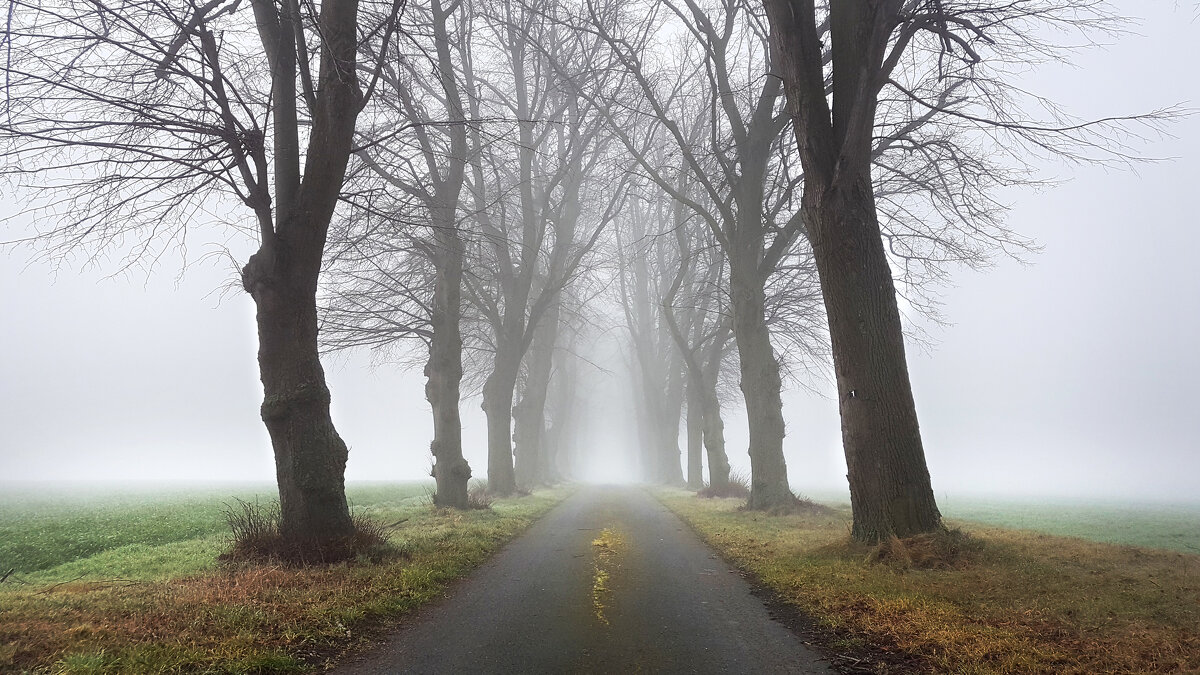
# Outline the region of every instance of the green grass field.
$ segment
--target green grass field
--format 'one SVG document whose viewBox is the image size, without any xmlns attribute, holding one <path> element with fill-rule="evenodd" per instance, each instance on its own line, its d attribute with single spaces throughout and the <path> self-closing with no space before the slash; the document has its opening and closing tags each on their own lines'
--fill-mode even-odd
<svg viewBox="0 0 1200 675">
<path fill-rule="evenodd" d="M 938 504 L 943 516 L 952 524 L 979 524 L 1034 531 L 1052 535 L 1077 537 L 1094 541 L 1200 554 L 1200 503 L 1166 503 L 1089 499 L 1070 500 L 1063 498 L 1052 499 L 939 495 Z M 814 491 L 808 495 L 822 503 L 849 507 L 849 498 L 847 494 Z"/>
<path fill-rule="evenodd" d="M 1200 504 L 1121 503 L 1114 501 L 1088 501 L 1051 503 L 979 498 L 965 499 L 950 498 L 943 501 L 941 508 L 946 517 L 953 520 L 1030 530 L 1056 535 L 1078 537 L 1094 541 L 1196 553 L 1200 553 Z"/>
<path fill-rule="evenodd" d="M 0 489 L 0 573 L 14 568 L 14 577 L 34 583 L 54 582 L 96 573 L 125 578 L 154 579 L 188 574 L 211 568 L 226 539 L 225 508 L 237 499 L 267 502 L 276 498 L 275 487 L 269 484 L 185 485 L 168 489 L 134 485 L 118 487 L 57 485 L 42 486 L 16 485 Z M 433 487 L 430 481 L 382 484 L 351 484 L 346 492 L 353 508 L 366 512 L 403 506 L 426 498 Z M 135 566 L 121 565 L 123 558 Z"/>
<path fill-rule="evenodd" d="M 440 594 L 446 584 L 467 572 L 568 494 L 560 490 L 496 503 L 492 510 L 461 513 L 431 509 L 429 482 L 351 485 L 347 492 L 354 509 L 390 526 L 388 555 L 307 571 L 270 565 L 221 565 L 216 557 L 228 547 L 224 510 L 236 500 L 273 500 L 274 487 L 242 484 L 168 489 L 0 486 L 0 573 L 16 570 L 0 587 L 0 672 L 107 673 L 164 672 L 292 672 L 316 669 L 358 643 L 376 627 Z M 876 630 L 896 620 L 879 638 L 920 654 L 987 660 L 966 647 L 983 645 L 1015 664 L 1046 632 L 1038 619 L 1073 634 L 1090 631 L 1089 655 L 1120 644 L 1124 660 L 1087 662 L 1062 672 L 1088 672 L 1088 667 L 1192 667 L 1196 658 L 1195 632 L 1180 628 L 1190 617 L 1177 616 L 1194 599 L 1194 554 L 1200 546 L 1200 506 L 1041 503 L 942 497 L 941 506 L 951 524 L 962 524 L 987 544 L 979 560 L 966 569 L 941 574 L 863 567 L 863 551 L 844 549 L 848 507 L 820 520 L 765 518 L 737 511 L 738 500 L 700 500 L 683 495 L 670 499 L 710 541 L 786 594 L 807 592 L 796 600 L 816 617 L 856 631 Z M 1146 636 L 1108 627 L 1114 617 L 1140 627 L 1153 626 L 1161 658 L 1137 657 L 1132 647 Z M 959 609 L 1004 627 L 998 642 L 975 630 Z M 1088 543 L 1081 539 L 1179 551 L 1169 554 Z M 912 608 L 944 602 L 958 610 L 923 614 Z M 1061 640 L 1039 646 L 1061 655 L 1074 649 Z M 955 577 L 950 586 L 963 592 L 952 596 L 940 576 Z M 824 502 L 839 503 L 838 495 L 814 495 Z M 1080 588 L 1093 599 L 1080 606 Z"/>
<path fill-rule="evenodd" d="M 464 575 L 570 493 L 567 489 L 540 491 L 531 496 L 496 501 L 490 509 L 462 512 L 432 508 L 430 481 L 394 484 L 351 484 L 346 492 L 354 510 L 386 526 L 387 545 L 376 554 L 327 567 L 293 568 L 270 562 L 218 563 L 217 556 L 229 548 L 224 511 L 236 499 L 269 501 L 275 497 L 272 487 L 239 485 L 167 490 L 125 488 L 118 490 L 7 488 L 0 497 L 0 573 L 16 570 L 0 587 L 0 672 L 63 673 L 247 673 L 302 672 L 317 670 L 421 604 L 440 596 L 447 584 Z"/>
</svg>

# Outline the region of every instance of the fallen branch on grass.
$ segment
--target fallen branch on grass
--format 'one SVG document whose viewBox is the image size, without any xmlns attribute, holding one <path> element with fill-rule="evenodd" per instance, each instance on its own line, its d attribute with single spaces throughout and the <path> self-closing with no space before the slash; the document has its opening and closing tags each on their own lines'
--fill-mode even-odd
<svg viewBox="0 0 1200 675">
<path fill-rule="evenodd" d="M 0 577 L 0 583 L 5 582 L 14 572 L 16 568 L 11 568 Z"/>
<path fill-rule="evenodd" d="M 69 580 L 52 585 L 40 591 L 39 590 L 39 594 L 47 594 L 51 592 L 55 589 L 64 585 L 69 584 L 82 579 L 84 575 L 81 575 Z"/>
<path fill-rule="evenodd" d="M 147 582 L 139 580 L 115 578 L 117 579 L 105 579 L 85 582 L 85 584 L 91 588 L 96 588 L 110 586 L 131 586 L 143 584 Z M 86 575 L 81 575 L 72 579 L 54 584 L 38 592 L 40 594 L 49 594 L 59 587 L 79 581 Z"/>
</svg>

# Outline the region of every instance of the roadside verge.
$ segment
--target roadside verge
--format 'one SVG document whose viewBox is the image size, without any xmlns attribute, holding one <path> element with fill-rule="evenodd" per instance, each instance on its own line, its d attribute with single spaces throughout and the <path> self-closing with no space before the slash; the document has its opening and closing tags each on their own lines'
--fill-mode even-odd
<svg viewBox="0 0 1200 675">
<path fill-rule="evenodd" d="M 452 581 L 464 576 L 570 494 L 570 489 L 555 489 L 516 499 L 496 500 L 491 509 L 466 512 L 433 509 L 426 501 L 405 500 L 371 507 L 367 514 L 387 526 L 389 544 L 376 556 L 330 566 L 299 568 L 267 563 L 224 564 L 202 573 L 179 576 L 138 575 L 139 579 L 105 573 L 107 564 L 92 566 L 87 574 L 56 583 L 29 583 L 0 587 L 0 672 L 49 671 L 71 673 L 160 672 L 295 672 L 322 667 L 330 659 L 365 642 L 423 603 L 438 598 Z M 121 569 L 152 567 L 157 557 L 172 556 L 172 547 L 192 547 L 211 555 L 214 542 L 198 547 L 191 540 L 158 546 L 137 545 L 101 554 L 120 558 Z"/>
<path fill-rule="evenodd" d="M 780 619 L 799 626 L 802 636 L 827 652 L 843 672 L 1089 673 L 1106 672 L 1200 672 L 1200 555 L 1098 543 L 1016 530 L 972 526 L 955 555 L 926 557 L 920 543 L 895 542 L 879 547 L 859 546 L 848 541 L 849 510 L 782 516 L 743 511 L 737 499 L 701 499 L 683 490 L 658 490 L 654 494 L 720 553 L 771 592 Z"/>
</svg>

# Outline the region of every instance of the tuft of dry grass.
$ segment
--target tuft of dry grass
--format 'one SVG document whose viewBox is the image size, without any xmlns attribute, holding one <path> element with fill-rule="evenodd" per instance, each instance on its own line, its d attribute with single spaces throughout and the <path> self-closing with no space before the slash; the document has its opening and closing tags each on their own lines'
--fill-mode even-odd
<svg viewBox="0 0 1200 675">
<path fill-rule="evenodd" d="M 482 510 L 491 509 L 494 502 L 494 498 L 487 490 L 487 485 L 482 481 L 477 480 L 471 484 L 468 490 L 467 499 L 468 508 L 478 510 Z"/>
<path fill-rule="evenodd" d="M 722 487 L 716 487 L 706 483 L 704 487 L 696 493 L 699 498 L 739 498 L 744 499 L 749 497 L 751 492 L 751 485 L 749 475 L 741 471 L 731 470 L 727 484 Z"/>
<path fill-rule="evenodd" d="M 1109 544 L 1010 529 L 971 526 L 968 534 L 956 529 L 869 547 L 848 540 L 848 508 L 828 514 L 804 513 L 776 517 L 740 510 L 738 500 L 696 500 L 685 493 L 662 491 L 658 497 L 723 554 L 778 594 L 780 599 L 816 622 L 835 661 L 839 651 L 868 646 L 882 672 L 999 673 L 1200 673 L 1200 555 Z"/>
<path fill-rule="evenodd" d="M 901 571 L 911 569 L 962 569 L 970 565 L 973 555 L 983 550 L 982 543 L 972 538 L 960 528 L 944 528 L 939 531 L 901 539 L 893 536 L 871 548 L 865 559 L 868 564 L 885 564 Z M 832 509 L 827 509 L 830 514 L 834 513 Z"/>
<path fill-rule="evenodd" d="M 231 549 L 218 558 L 223 561 L 250 561 L 303 566 L 330 564 L 363 557 L 378 561 L 384 556 L 388 540 L 388 527 L 363 513 L 351 514 L 352 534 L 332 541 L 297 541 L 285 539 L 280 532 L 280 508 L 277 501 L 263 503 L 235 499 L 234 504 L 226 504 L 225 517 L 231 533 Z"/>
</svg>

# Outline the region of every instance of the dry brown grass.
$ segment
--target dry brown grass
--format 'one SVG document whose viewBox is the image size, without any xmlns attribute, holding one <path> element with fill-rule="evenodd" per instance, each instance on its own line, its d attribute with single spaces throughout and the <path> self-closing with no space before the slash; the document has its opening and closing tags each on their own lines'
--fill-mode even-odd
<svg viewBox="0 0 1200 675">
<path fill-rule="evenodd" d="M 467 499 L 468 508 L 472 509 L 481 510 L 490 509 L 494 502 L 494 496 L 488 492 L 486 483 L 477 480 L 471 484 L 468 490 Z"/>
<path fill-rule="evenodd" d="M 279 563 L 296 566 L 322 565 L 360 558 L 379 560 L 387 555 L 388 528 L 377 520 L 360 513 L 351 514 L 352 534 L 332 541 L 297 541 L 285 539 L 280 532 L 280 512 L 278 502 L 259 503 L 235 499 L 234 505 L 226 505 L 225 518 L 231 533 L 230 549 L 220 557 L 225 561 L 240 562 Z"/>
<path fill-rule="evenodd" d="M 0 589 L 0 672 L 36 671 L 110 673 L 290 672 L 311 670 L 359 643 L 395 617 L 441 594 L 446 584 L 470 570 L 565 495 L 559 492 L 502 504 L 488 511 L 444 512 L 421 506 L 400 512 L 402 526 L 387 528 L 390 544 L 375 558 L 363 556 L 337 564 L 305 568 L 269 558 L 229 561 L 213 572 L 173 579 L 132 583 L 87 579 L 49 586 Z"/>
<path fill-rule="evenodd" d="M 703 498 L 736 498 L 745 499 L 749 497 L 751 493 L 749 476 L 743 472 L 731 470 L 727 484 L 719 487 L 707 484 L 697 492 L 697 496 Z"/>
<path fill-rule="evenodd" d="M 696 500 L 679 493 L 665 493 L 660 497 L 718 549 L 830 632 L 833 651 L 866 643 L 878 653 L 899 653 L 897 672 L 993 673 L 1200 673 L 1200 556 L 1108 544 L 1008 529 L 972 527 L 968 536 L 952 532 L 866 547 L 849 542 L 846 511 L 833 515 L 805 514 L 777 517 L 739 511 L 734 500 Z"/>
<path fill-rule="evenodd" d="M 952 528 L 902 539 L 893 536 L 870 549 L 865 561 L 870 564 L 886 564 L 900 571 L 911 569 L 963 569 L 970 565 L 976 554 L 983 552 L 982 542 L 973 539 L 959 528 Z M 832 516 L 836 512 L 827 508 L 826 514 Z"/>
</svg>

